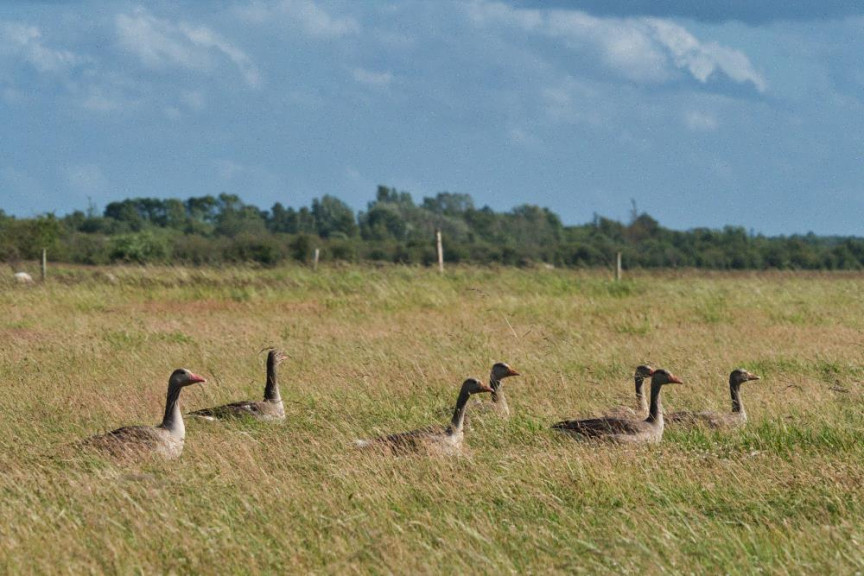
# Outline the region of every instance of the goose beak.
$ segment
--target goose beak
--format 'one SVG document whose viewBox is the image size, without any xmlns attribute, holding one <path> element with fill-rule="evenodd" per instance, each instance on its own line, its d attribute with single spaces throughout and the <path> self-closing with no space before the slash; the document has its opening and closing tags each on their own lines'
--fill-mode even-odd
<svg viewBox="0 0 864 576">
<path fill-rule="evenodd" d="M 754 374 L 750 373 L 748 375 L 748 381 L 759 380 L 760 380 L 760 377 Z"/>
<path fill-rule="evenodd" d="M 491 387 L 484 385 L 480 387 L 479 392 L 489 392 L 489 393 L 493 392 L 493 389 Z"/>
<path fill-rule="evenodd" d="M 201 376 L 194 373 L 191 373 L 189 382 L 190 384 L 199 383 L 205 383 L 206 379 Z"/>
<path fill-rule="evenodd" d="M 684 382 L 679 379 L 679 378 L 675 376 L 670 374 L 670 377 L 669 382 L 672 383 L 684 385 Z"/>
<path fill-rule="evenodd" d="M 511 368 L 510 368 L 507 374 L 507 376 L 520 376 L 520 373 L 515 370 Z"/>
</svg>

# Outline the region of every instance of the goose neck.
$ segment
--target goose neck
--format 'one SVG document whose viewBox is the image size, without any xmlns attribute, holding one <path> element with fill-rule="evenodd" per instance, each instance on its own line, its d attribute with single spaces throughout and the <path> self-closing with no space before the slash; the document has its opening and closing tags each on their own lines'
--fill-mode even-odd
<svg viewBox="0 0 864 576">
<path fill-rule="evenodd" d="M 183 386 L 170 385 L 168 390 L 165 411 L 161 427 L 169 431 L 174 437 L 185 438 L 185 426 L 179 404 L 179 396 Z"/>
<path fill-rule="evenodd" d="M 662 425 L 663 423 L 663 410 L 660 395 L 662 384 L 657 383 L 652 381 L 650 391 L 651 397 L 650 399 L 649 414 L 646 422 Z"/>
<path fill-rule="evenodd" d="M 267 376 L 264 394 L 264 398 L 266 401 L 277 402 L 281 401 L 277 378 L 276 359 L 272 353 L 268 355 L 267 366 Z"/>
<path fill-rule="evenodd" d="M 644 377 L 640 376 L 635 376 L 635 391 L 638 405 L 640 409 L 643 414 L 648 412 L 649 408 L 648 401 L 644 393 Z"/>
<path fill-rule="evenodd" d="M 730 380 L 730 392 L 732 404 L 732 413 L 745 413 L 744 406 L 740 396 L 740 383 L 735 382 Z"/>
<path fill-rule="evenodd" d="M 470 395 L 468 391 L 463 389 L 460 392 L 448 431 L 448 433 L 453 434 L 461 432 L 463 427 L 464 422 L 465 412 Z"/>
<path fill-rule="evenodd" d="M 496 403 L 501 402 L 507 403 L 503 393 L 502 382 L 490 375 L 489 385 L 492 390 L 491 395 L 492 401 Z"/>
</svg>

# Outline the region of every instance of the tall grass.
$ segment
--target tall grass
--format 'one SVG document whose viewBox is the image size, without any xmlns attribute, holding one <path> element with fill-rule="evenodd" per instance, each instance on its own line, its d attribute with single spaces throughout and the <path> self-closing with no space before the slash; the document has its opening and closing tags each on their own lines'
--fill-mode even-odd
<svg viewBox="0 0 864 576">
<path fill-rule="evenodd" d="M 417 268 L 227 269 L 138 268 L 94 269 L 69 267 L 53 270 L 47 286 L 0 285 L 0 572 L 89 573 L 261 573 L 284 572 L 351 573 L 555 572 L 562 573 L 847 573 L 864 570 L 864 431 L 861 333 L 864 316 L 864 275 L 641 273 L 617 285 L 601 272 L 455 268 L 445 274 Z M 742 391 L 751 421 L 740 433 L 669 430 L 661 445 L 647 447 L 581 444 L 552 434 L 548 425 L 563 417 L 596 414 L 616 403 L 631 403 L 633 366 L 645 362 L 668 368 L 688 384 L 664 391 L 665 407 L 729 410 L 727 374 L 740 364 L 762 376 Z M 179 461 L 123 463 L 73 450 L 71 442 L 125 424 L 159 422 L 169 373 L 181 365 L 206 375 L 209 383 L 184 390 L 181 402 L 186 410 L 262 395 L 265 347 L 273 344 L 288 353 L 280 377 L 288 420 L 282 424 L 187 422 L 186 450 Z M 512 420 L 474 419 L 462 458 L 386 457 L 352 450 L 352 439 L 445 421 L 464 377 L 484 377 L 495 360 L 508 361 L 524 375 L 506 382 Z"/>
</svg>

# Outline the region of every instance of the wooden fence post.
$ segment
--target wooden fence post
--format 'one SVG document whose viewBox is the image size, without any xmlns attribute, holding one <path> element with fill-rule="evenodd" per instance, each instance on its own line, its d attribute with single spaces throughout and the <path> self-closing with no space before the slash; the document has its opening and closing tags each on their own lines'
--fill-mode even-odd
<svg viewBox="0 0 864 576">
<path fill-rule="evenodd" d="M 41 269 L 41 279 L 43 283 L 46 281 L 47 273 L 47 249 L 43 248 L 42 252 Z"/>
<path fill-rule="evenodd" d="M 439 268 L 439 272 L 444 273 L 443 245 L 442 247 L 442 236 L 439 228 L 436 232 L 436 241 L 438 261 Z"/>
<path fill-rule="evenodd" d="M 615 281 L 621 281 L 622 277 L 622 253 L 617 251 L 616 258 L 616 266 Z"/>
<path fill-rule="evenodd" d="M 314 253 L 313 270 L 317 270 L 318 264 L 319 262 L 320 250 L 319 248 L 315 248 Z"/>
</svg>

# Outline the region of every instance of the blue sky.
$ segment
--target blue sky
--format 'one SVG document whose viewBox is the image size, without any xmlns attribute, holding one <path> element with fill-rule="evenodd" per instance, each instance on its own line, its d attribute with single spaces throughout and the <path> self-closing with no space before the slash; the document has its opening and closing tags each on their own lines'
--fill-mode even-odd
<svg viewBox="0 0 864 576">
<path fill-rule="evenodd" d="M 380 183 L 413 193 L 416 200 L 442 191 L 470 193 L 478 204 L 505 211 L 524 202 L 548 206 L 570 224 L 589 222 L 595 213 L 626 221 L 632 201 L 669 228 L 741 226 L 769 235 L 803 233 L 862 235 L 864 207 L 864 3 L 838 0 L 694 2 L 690 0 L 458 1 L 221 0 L 209 2 L 6 1 L 0 9 L 0 209 L 19 216 L 67 212 L 133 196 L 186 197 L 229 192 L 265 209 L 277 201 L 298 207 L 329 193 L 362 210 Z"/>
</svg>

